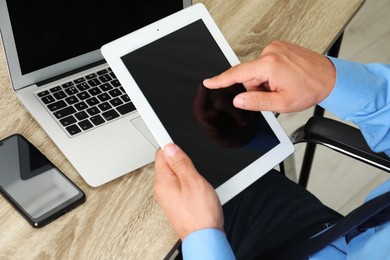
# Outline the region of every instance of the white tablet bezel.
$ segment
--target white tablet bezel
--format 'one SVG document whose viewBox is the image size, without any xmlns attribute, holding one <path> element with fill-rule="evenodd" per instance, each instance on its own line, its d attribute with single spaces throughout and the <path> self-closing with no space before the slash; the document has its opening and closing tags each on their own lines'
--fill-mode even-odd
<svg viewBox="0 0 390 260">
<path fill-rule="evenodd" d="M 140 89 L 123 62 L 121 58 L 127 54 L 163 37 L 200 19 L 203 21 L 230 64 L 233 66 L 240 63 L 238 59 L 203 4 L 197 4 L 158 21 L 132 33 L 105 45 L 101 49 L 103 55 L 127 93 L 130 97 L 143 119 L 162 148 L 167 144 L 173 141 Z M 222 204 L 228 201 L 282 161 L 294 151 L 293 145 L 271 112 L 261 112 L 280 142 L 280 143 L 265 154 L 219 186 L 216 190 Z"/>
</svg>

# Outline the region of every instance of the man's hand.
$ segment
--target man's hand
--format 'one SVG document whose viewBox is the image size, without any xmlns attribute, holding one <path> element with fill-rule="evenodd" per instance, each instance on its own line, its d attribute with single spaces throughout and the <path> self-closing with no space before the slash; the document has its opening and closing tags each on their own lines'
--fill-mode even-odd
<svg viewBox="0 0 390 260">
<path fill-rule="evenodd" d="M 228 87 L 237 83 L 243 83 L 249 92 L 238 94 L 233 101 L 234 105 L 239 108 L 256 111 L 291 112 L 301 111 L 319 103 L 327 97 L 333 89 L 336 78 L 336 73 L 333 63 L 326 57 L 288 42 L 276 41 L 265 47 L 258 59 L 247 63 L 240 64 L 215 77 L 205 80 L 203 83 L 206 87 L 212 89 Z"/>
<path fill-rule="evenodd" d="M 155 185 L 156 199 L 176 233 L 182 240 L 189 234 L 200 229 L 211 228 L 216 228 L 223 231 L 223 214 L 221 205 L 218 197 L 212 186 L 198 173 L 189 157 L 175 144 L 168 144 L 163 150 L 159 149 L 156 155 L 155 167 L 156 171 L 155 180 Z"/>
</svg>

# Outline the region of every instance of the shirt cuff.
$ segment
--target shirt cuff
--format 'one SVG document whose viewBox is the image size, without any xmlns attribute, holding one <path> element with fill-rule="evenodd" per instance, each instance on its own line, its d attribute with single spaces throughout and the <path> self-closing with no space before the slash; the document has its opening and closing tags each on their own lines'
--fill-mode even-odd
<svg viewBox="0 0 390 260">
<path fill-rule="evenodd" d="M 361 64 L 353 62 L 337 59 L 332 57 L 328 57 L 333 63 L 336 69 L 336 82 L 333 90 L 328 97 L 319 104 L 323 108 L 347 121 L 349 116 L 366 107 L 371 98 L 373 92 L 370 86 L 375 84 L 375 80 L 365 66 Z"/>
<path fill-rule="evenodd" d="M 183 240 L 182 247 L 183 258 L 187 260 L 190 259 L 224 259 L 228 260 L 231 259 L 235 259 L 233 252 L 227 240 L 225 233 L 218 229 L 213 229 L 209 228 L 196 231 L 190 234 Z"/>
</svg>

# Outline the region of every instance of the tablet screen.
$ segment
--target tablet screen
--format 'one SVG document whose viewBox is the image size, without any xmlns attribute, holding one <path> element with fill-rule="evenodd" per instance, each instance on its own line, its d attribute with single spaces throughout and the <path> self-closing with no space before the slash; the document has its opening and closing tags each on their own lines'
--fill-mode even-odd
<svg viewBox="0 0 390 260">
<path fill-rule="evenodd" d="M 244 87 L 238 84 L 228 88 L 216 90 L 209 90 L 202 85 L 203 80 L 221 73 L 231 66 L 201 19 L 170 34 L 121 57 L 127 69 L 134 79 L 172 139 L 177 144 L 189 155 L 198 171 L 216 188 L 280 143 L 261 113 L 236 109 L 232 104 L 232 100 L 239 92 L 246 91 Z"/>
</svg>

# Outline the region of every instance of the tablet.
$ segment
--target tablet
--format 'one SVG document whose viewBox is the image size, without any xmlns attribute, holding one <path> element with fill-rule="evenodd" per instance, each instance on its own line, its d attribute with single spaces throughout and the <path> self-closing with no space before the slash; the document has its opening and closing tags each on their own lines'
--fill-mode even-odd
<svg viewBox="0 0 390 260">
<path fill-rule="evenodd" d="M 201 85 L 203 80 L 216 75 L 239 63 L 239 61 L 206 9 L 202 4 L 196 4 L 105 45 L 101 48 L 103 55 L 154 136 L 160 147 L 173 142 L 180 146 L 192 160 L 197 169 L 216 190 L 222 204 L 228 201 L 282 161 L 294 151 L 293 145 L 271 112 L 256 112 L 237 109 L 232 104 L 232 98 L 246 89 L 239 84 L 224 89 L 210 90 Z"/>
</svg>

